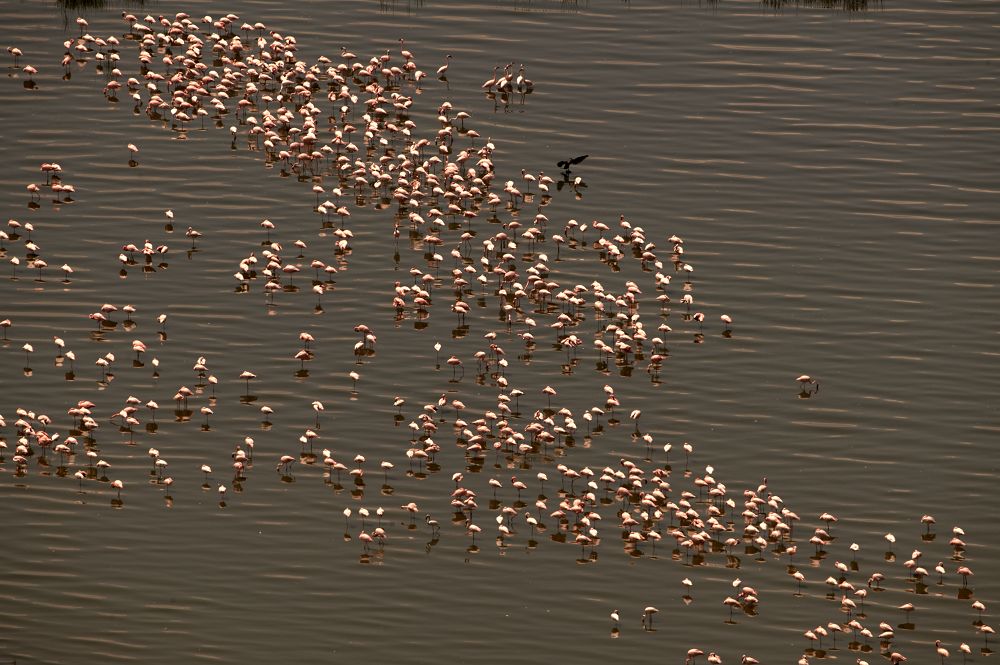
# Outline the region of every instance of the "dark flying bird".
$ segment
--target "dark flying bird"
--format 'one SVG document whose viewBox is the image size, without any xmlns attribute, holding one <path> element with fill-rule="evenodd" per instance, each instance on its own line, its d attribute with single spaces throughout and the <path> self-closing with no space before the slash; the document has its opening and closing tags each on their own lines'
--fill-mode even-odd
<svg viewBox="0 0 1000 665">
<path fill-rule="evenodd" d="M 583 155 L 571 159 L 557 162 L 557 166 L 560 168 L 569 171 L 570 166 L 578 164 L 584 161 L 589 155 Z"/>
</svg>

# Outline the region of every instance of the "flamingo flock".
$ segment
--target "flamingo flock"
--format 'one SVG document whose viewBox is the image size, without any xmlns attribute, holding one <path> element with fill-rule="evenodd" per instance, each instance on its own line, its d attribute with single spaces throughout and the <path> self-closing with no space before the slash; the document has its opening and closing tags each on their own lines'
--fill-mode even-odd
<svg viewBox="0 0 1000 665">
<path fill-rule="evenodd" d="M 801 664 L 831 656 L 840 636 L 861 664 L 870 653 L 898 664 L 907 660 L 897 636 L 926 605 L 959 602 L 969 606 L 969 629 L 954 649 L 967 657 L 978 639 L 986 655 L 994 629 L 982 619 L 988 605 L 972 597 L 965 530 L 953 526 L 947 544 L 936 542 L 933 516 L 923 515 L 905 537 L 934 552 L 927 559 L 919 548 L 899 563 L 891 532 L 881 569 L 863 571 L 833 512 L 802 519 L 765 479 L 751 487 L 729 487 L 712 462 L 694 465 L 698 447 L 646 428 L 642 413 L 607 379 L 615 371 L 625 380 L 658 386 L 676 341 L 705 342 L 706 331 L 731 340 L 738 321 L 730 313 L 707 314 L 696 300 L 692 249 L 681 236 L 652 237 L 634 218 L 552 221 L 558 197 L 552 177 L 501 164 L 499 146 L 473 129 L 473 113 L 442 99 L 421 128 L 417 105 L 430 81 L 405 43 L 365 60 L 346 49 L 304 62 L 295 37 L 237 17 L 144 16 L 123 12 L 124 35 L 94 36 L 79 18 L 80 35 L 67 40 L 62 65 L 93 57 L 105 75 L 103 94 L 112 100 L 125 95 L 136 111 L 180 134 L 209 119 L 225 128 L 227 148 L 255 150 L 264 163 L 309 184 L 303 195 L 329 242 L 310 239 L 265 219 L 246 220 L 250 246 L 233 270 L 234 297 L 256 296 L 268 307 L 305 307 L 320 315 L 337 300 L 337 281 L 356 250 L 352 218 L 363 207 L 386 218 L 384 242 L 396 246 L 405 237 L 412 262 L 375 297 L 390 305 L 391 317 L 356 323 L 347 349 L 304 330 L 288 336 L 287 360 L 302 380 L 319 354 L 350 356 L 354 368 L 341 376 L 353 399 L 364 398 L 365 364 L 379 362 L 379 327 L 450 316 L 458 338 L 477 336 L 472 353 L 433 344 L 435 366 L 412 369 L 443 372 L 449 393 L 397 395 L 388 416 L 407 424 L 393 455 L 370 463 L 361 446 L 326 445 L 326 407 L 321 399 L 306 399 L 312 423 L 264 452 L 250 434 L 198 465 L 171 464 L 166 445 L 149 445 L 158 434 L 157 409 L 172 400 L 177 425 L 209 431 L 234 403 L 257 402 L 254 368 L 224 374 L 207 355 L 192 354 L 190 384 L 165 389 L 157 383 L 161 363 L 149 351 L 167 342 L 167 313 L 138 312 L 132 304 L 92 304 L 86 314 L 96 328 L 73 352 L 64 338 L 54 337 L 56 366 L 68 365 L 71 380 L 86 349 L 94 359 L 96 386 L 106 388 L 117 372 L 151 370 L 148 393 L 116 403 L 87 399 L 68 404 L 60 422 L 28 404 L 14 405 L 10 424 L 0 415 L 0 463 L 21 478 L 55 454 L 59 476 L 74 479 L 67 491 L 113 493 L 112 505 L 121 509 L 129 492 L 159 491 L 170 506 L 175 483 L 199 482 L 217 495 L 220 509 L 273 474 L 287 481 L 302 473 L 337 487 L 349 482 L 368 505 L 331 511 L 344 517 L 345 540 L 359 542 L 363 562 L 391 555 L 393 538 L 423 527 L 433 542 L 453 538 L 472 554 L 487 540 L 501 552 L 515 544 L 536 548 L 543 533 L 583 564 L 598 562 L 599 551 L 663 558 L 690 567 L 690 577 L 709 569 L 733 572 L 730 595 L 703 599 L 689 576 L 683 582 L 685 602 L 715 602 L 726 625 L 767 615 L 768 594 L 734 575 L 745 560 L 786 568 L 789 593 L 824 599 L 819 618 L 802 626 Z M 20 266 L 41 282 L 58 258 L 43 259 L 44 229 L 10 218 L 0 238 L 14 281 Z M 564 379 L 582 383 L 590 403 L 581 409 L 553 387 L 524 383 L 516 368 L 541 353 L 557 358 Z M 117 246 L 121 277 L 137 267 L 147 273 L 166 271 L 167 243 L 138 236 Z M 57 163 L 42 163 L 40 181 L 25 184 L 34 210 L 48 188 L 54 207 L 73 202 L 74 189 Z M 116 442 L 148 448 L 152 490 L 115 472 Z M 489 95 L 531 92 L 535 84 L 512 64 L 498 65 L 481 90 Z M 428 474 L 451 476 L 448 491 L 431 504 L 409 500 L 407 484 Z M 609 455 L 600 469 L 572 461 L 581 440 L 636 451 L 632 456 Z M 675 612 L 643 604 L 641 629 L 651 634 Z M 912 644 L 906 651 L 915 662 L 951 658 L 944 639 L 937 639 L 919 656 Z M 392 490 L 393 502 L 369 503 L 364 491 L 373 474 Z M 818 397 L 819 379 L 806 374 L 786 380 L 802 398 Z M 684 663 L 723 663 L 719 652 L 692 646 L 681 654 Z M 570 255 L 594 277 L 579 284 L 563 276 L 562 255 Z M 569 190 L 580 196 L 586 182 L 567 175 L 585 156 L 557 162 Z M 621 636 L 626 618 L 640 615 L 638 607 L 611 613 L 613 637 Z M 41 340 L 22 340 L 26 375 L 30 375 Z M 190 259 L 212 233 L 187 226 Z M 121 146 L 131 168 L 143 169 L 137 143 Z M 629 261 L 647 281 L 619 280 L 616 276 Z M 440 83 L 461 63 L 450 55 L 435 72 Z M 505 459 L 514 473 L 486 472 L 488 458 Z M 269 432 L 275 408 L 260 404 L 261 431 Z M 17 331 L 17 316 L 0 320 L 5 342 Z M 72 287 L 74 268 L 62 263 L 62 283 Z M 96 338 L 120 349 L 94 351 Z M 915 592 L 913 602 L 882 601 Z M 767 662 L 743 653 L 741 664 Z M 22 50 L 7 48 L 17 66 Z M 243 395 L 225 392 L 234 383 Z"/>
</svg>

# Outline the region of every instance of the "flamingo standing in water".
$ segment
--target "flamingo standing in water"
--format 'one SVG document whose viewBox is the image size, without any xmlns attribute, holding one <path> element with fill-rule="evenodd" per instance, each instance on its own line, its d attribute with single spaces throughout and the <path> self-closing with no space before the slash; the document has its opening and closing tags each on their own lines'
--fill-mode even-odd
<svg viewBox="0 0 1000 665">
<path fill-rule="evenodd" d="M 644 608 L 642 617 L 642 621 L 643 625 L 646 630 L 652 630 L 653 616 L 660 611 L 654 606 L 648 606 Z"/>
<path fill-rule="evenodd" d="M 445 63 L 436 70 L 436 73 L 439 78 L 444 78 L 447 71 L 450 63 L 450 59 L 452 58 L 451 54 L 446 54 L 445 59 Z"/>
<path fill-rule="evenodd" d="M 481 86 L 481 89 L 491 91 L 498 81 L 497 77 L 500 67 L 496 66 L 493 71 L 493 76 L 485 81 Z"/>
<path fill-rule="evenodd" d="M 817 380 L 806 374 L 804 374 L 797 377 L 796 380 L 804 391 L 806 385 L 815 385 L 817 392 L 819 388 L 819 383 Z"/>
</svg>

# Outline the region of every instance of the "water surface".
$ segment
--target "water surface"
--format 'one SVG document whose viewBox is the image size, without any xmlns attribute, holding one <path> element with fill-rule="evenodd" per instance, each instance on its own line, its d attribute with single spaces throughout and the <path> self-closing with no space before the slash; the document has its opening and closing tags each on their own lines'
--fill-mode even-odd
<svg viewBox="0 0 1000 665">
<path fill-rule="evenodd" d="M 238 14 L 298 40 L 298 55 L 339 57 L 342 44 L 366 59 L 390 51 L 398 62 L 399 37 L 429 76 L 416 94 L 411 116 L 421 133 L 439 128 L 435 117 L 444 100 L 498 147 L 493 157 L 500 183 L 524 170 L 560 178 L 556 161 L 588 153 L 544 208 L 551 278 L 564 287 L 596 281 L 620 294 L 633 279 L 642 290 L 640 311 L 648 331 L 666 322 L 669 356 L 658 373 L 647 371 L 649 353 L 629 365 L 599 364 L 591 309 L 578 327 L 586 343 L 569 359 L 548 327 L 559 311 L 531 313 L 529 305 L 509 330 L 491 286 L 483 295 L 474 285 L 463 326 L 449 309 L 451 256 L 462 228 L 445 229 L 440 266 L 429 264 L 419 236 L 393 242 L 394 208 L 350 201 L 351 252 L 337 255 L 331 229 L 322 226 L 310 180 L 269 163 L 242 138 L 231 143 L 233 117 L 192 123 L 185 133 L 134 111 L 124 92 L 116 103 L 101 94 L 107 79 L 91 56 L 61 67 L 64 40 L 79 37 L 78 15 L 89 20 L 88 32 L 122 37 L 127 29 L 117 2 L 77 9 L 51 3 L 0 2 L 0 41 L 24 52 L 18 67 L 6 60 L 0 110 L 5 146 L 0 196 L 7 218 L 35 225 L 33 237 L 50 266 L 39 275 L 26 267 L 21 241 L 6 242 L 0 315 L 13 321 L 1 354 L 3 570 L 0 582 L 0 657 L 42 663 L 333 660 L 343 656 L 420 663 L 447 655 L 464 662 L 683 659 L 687 648 L 715 651 L 731 663 L 743 653 L 789 663 L 810 646 L 801 633 L 822 623 L 848 621 L 822 581 L 859 545 L 858 571 L 847 578 L 861 588 L 876 569 L 888 590 L 871 593 L 863 624 L 905 623 L 897 606 L 912 601 L 914 629 L 898 629 L 893 649 L 929 663 L 935 638 L 955 652 L 968 641 L 981 659 L 971 603 L 996 601 L 998 142 L 997 10 L 991 3 L 213 2 L 127 4 L 128 11 L 173 16 Z M 622 543 L 613 496 L 599 492 L 601 544 L 591 550 L 560 541 L 556 519 L 532 536 L 522 514 L 500 547 L 494 517 L 501 505 L 516 505 L 510 475 L 529 484 L 522 513 L 543 493 L 551 512 L 560 502 L 557 465 L 621 468 L 623 458 L 649 469 L 668 466 L 676 493 L 711 466 L 737 503 L 763 480 L 801 519 L 795 564 L 807 576 L 800 596 L 783 557 L 740 546 L 693 566 L 667 535 L 655 551 Z M 540 388 L 550 384 L 581 426 L 574 441 L 526 457 L 491 453 L 468 460 L 446 409 L 434 468 L 410 466 L 408 424 L 443 393 L 466 404 L 464 420 L 496 409 L 497 368 L 477 378 L 475 354 L 496 330 L 510 385 L 526 392 L 512 421 L 518 431 L 547 403 Z M 695 267 L 689 291 L 706 320 L 700 329 L 677 299 L 686 291 L 668 259 L 673 302 L 661 318 L 651 273 L 626 256 L 615 272 L 591 248 L 563 245 L 557 262 L 553 236 L 570 220 L 641 226 L 666 261 L 672 233 L 685 239 L 685 260 Z M 88 399 L 100 423 L 95 446 L 111 467 L 104 482 L 71 474 L 88 466 L 79 449 L 72 462 L 34 454 L 20 471 L 12 460 L 18 407 L 50 415 L 64 438 L 74 424 L 66 409 Z M 241 293 L 233 276 L 241 258 L 261 254 L 267 218 L 277 226 L 271 237 L 293 258 L 296 239 L 307 245 L 299 262 L 318 258 L 338 267 L 335 282 L 320 300 L 307 266 L 270 306 L 260 280 Z M 392 308 L 393 284 L 429 270 L 440 281 L 427 319 Z M 156 431 L 128 434 L 108 420 L 129 395 L 160 402 Z M 535 88 L 529 94 L 490 98 L 479 89 L 497 65 L 524 63 Z M 473 551 L 463 520 L 451 510 L 453 472 L 478 493 L 482 531 Z M 486 211 L 471 222 L 479 243 L 516 218 L 525 230 L 539 210 L 539 196 L 517 210 Z M 31 208 L 25 185 L 44 182 L 41 162 L 60 162 L 73 202 L 57 204 L 47 190 Z M 929 569 L 943 560 L 950 574 L 918 596 L 902 565 L 915 547 Z M 386 508 L 384 550 L 364 554 L 356 510 Z M 115 261 L 124 243 L 167 244 L 171 250 L 147 272 Z M 610 384 L 621 402 L 615 423 L 585 437 L 580 412 L 603 403 Z M 761 599 L 756 616 L 737 612 L 732 623 L 723 602 L 735 577 L 755 587 Z M 308 427 L 319 434 L 315 464 L 297 464 L 289 478 L 274 465 L 283 453 L 300 458 L 299 438 Z M 357 453 L 366 456 L 364 485 L 323 473 L 322 449 L 352 467 Z M 240 492 L 231 484 L 233 447 L 252 436 L 257 455 Z M 115 329 L 98 333 L 88 315 L 105 303 L 136 306 L 132 330 L 119 311 Z M 825 557 L 813 558 L 807 539 L 825 510 L 838 516 Z M 152 475 L 148 447 L 160 450 L 176 483 L 167 490 Z M 176 415 L 171 395 L 181 385 L 203 384 L 185 414 Z M 375 355 L 356 357 L 358 323 L 375 331 Z M 51 340 L 59 335 L 78 357 L 70 380 Z M 316 337 L 314 360 L 294 360 L 301 331 Z M 820 391 L 801 398 L 795 377 L 806 372 L 822 381 Z M 947 544 L 953 524 L 967 532 L 960 562 Z M 522 343 L 524 314 L 538 319 L 534 351 Z M 135 44 L 121 46 L 124 77 L 136 75 Z M 219 382 L 215 390 L 191 370 L 200 355 Z M 880 660 L 851 651 L 841 637 L 824 655 Z M 114 379 L 102 381 L 95 359 L 112 351 Z M 953 571 L 960 564 L 974 569 L 971 598 Z M 635 437 L 629 410 L 657 445 L 650 451 Z M 142 367 L 132 367 L 132 339 L 148 346 Z M 659 607 L 653 631 L 642 631 L 642 608 Z M 934 540 L 922 540 L 924 513 L 937 517 Z M 444 362 L 452 354 L 464 359 L 459 381 Z M 895 563 L 886 561 L 885 532 L 895 534 Z M 428 512 L 442 524 L 436 539 L 422 521 Z M 623 620 L 615 640 L 608 612 L 619 608 Z M 452 54 L 447 83 L 432 74 Z M 421 506 L 413 523 L 400 506 L 411 501 Z M 238 374 L 252 370 L 251 400 Z M 188 225 L 204 234 L 191 251 Z M 396 466 L 386 479 L 377 468 L 382 459 Z M 110 479 L 126 484 L 119 506 Z M 316 430 L 313 399 L 325 404 Z M 33 87 L 19 67 L 36 66 Z M 695 453 L 686 461 L 680 447 L 690 441 Z M 681 579 L 694 581 L 689 605 Z M 259 406 L 274 408 L 264 428 Z M 735 320 L 726 337 L 719 316 Z M 141 149 L 130 167 L 128 143 Z"/>
</svg>

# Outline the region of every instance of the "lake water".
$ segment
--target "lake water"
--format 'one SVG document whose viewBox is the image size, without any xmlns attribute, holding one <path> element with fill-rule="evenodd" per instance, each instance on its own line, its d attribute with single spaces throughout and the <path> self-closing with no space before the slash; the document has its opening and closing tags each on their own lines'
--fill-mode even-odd
<svg viewBox="0 0 1000 665">
<path fill-rule="evenodd" d="M 11 322 L 0 348 L 1 430 L 0 662 L 337 662 L 347 657 L 376 661 L 683 662 L 688 648 L 717 653 L 728 664 L 749 653 L 763 662 L 882 660 L 892 650 L 929 664 L 940 639 L 956 659 L 961 641 L 982 661 L 996 647 L 978 631 L 975 599 L 987 604 L 981 621 L 994 626 L 1000 562 L 998 322 L 1000 251 L 1000 7 L 990 2 L 825 3 L 433 2 L 30 3 L 1 0 L 0 44 L 22 50 L 18 63 L 6 52 L 0 96 L 0 134 L 4 141 L 0 203 L 8 222 L 0 270 L 0 318 Z M 147 110 L 149 81 L 169 103 L 167 83 L 143 79 L 123 8 L 140 19 L 187 12 L 208 38 L 201 16 L 227 13 L 297 40 L 293 57 L 311 66 L 325 55 L 313 96 L 319 142 L 332 150 L 306 168 L 272 154 L 246 131 L 281 103 L 253 95 L 248 112 L 236 113 L 245 80 L 222 101 L 229 111 L 183 122 Z M 432 207 L 448 211 L 443 193 L 401 210 L 392 196 L 406 144 L 403 122 L 428 143 L 414 159 L 453 159 L 491 143 L 497 206 L 469 197 L 431 234 Z M 370 150 L 365 145 L 367 82 L 349 78 L 345 115 L 326 98 L 343 48 L 403 68 L 399 38 L 427 77 L 386 89 Z M 715 547 L 693 556 L 668 533 L 680 525 L 664 505 L 691 491 L 691 507 L 707 520 L 706 466 L 725 489 Z M 848 634 L 812 645 L 803 631 L 851 620 L 825 578 L 841 576 L 861 590 L 876 570 L 886 578 L 864 601 L 862 624 L 878 636 L 881 620 L 896 628 L 891 644 Z M 791 539 L 759 550 L 744 532 L 744 489 L 799 514 Z M 616 499 L 632 463 L 643 469 L 642 492 L 667 481 L 661 519 L 643 515 L 638 493 Z M 122 89 L 107 95 L 110 50 L 79 51 L 80 16 L 92 37 L 118 37 Z M 648 339 L 627 355 L 601 355 L 593 341 L 616 342 L 608 326 L 617 311 L 630 338 L 640 321 Z M 530 90 L 487 94 L 480 85 L 510 62 L 534 83 Z M 578 516 L 552 517 L 562 499 L 582 498 L 597 537 L 577 545 Z M 19 407 L 32 428 L 62 437 L 17 459 Z M 302 270 L 265 294 L 265 250 Z M 394 283 L 430 285 L 428 306 L 393 307 Z M 554 178 L 546 198 L 536 184 L 512 209 L 505 180 L 526 191 L 521 171 Z M 389 188 L 355 187 L 354 159 L 389 173 Z M 475 541 L 452 501 L 458 486 L 476 492 Z M 651 244 L 662 270 L 634 255 L 622 218 Z M 339 172 L 334 131 L 347 123 L 358 149 Z M 170 76 L 182 65 L 179 49 L 154 51 L 150 70 Z M 53 161 L 74 193 L 53 192 L 38 165 Z M 235 480 L 232 453 L 253 437 L 253 460 Z M 86 431 L 67 410 L 88 399 L 98 428 Z M 558 466 L 595 472 L 592 501 L 584 498 L 587 478 L 561 479 Z M 916 548 L 929 575 L 916 585 L 903 565 Z M 454 311 L 453 269 L 464 271 L 464 321 Z M 502 232 L 517 240 L 507 259 L 483 246 Z M 132 395 L 140 400 L 132 432 L 115 416 Z M 169 249 L 149 259 L 121 248 L 146 241 Z M 560 314 L 581 345 L 567 349 L 554 327 Z M 754 587 L 759 603 L 727 608 L 742 586 Z M 449 155 L 436 148 L 443 112 L 452 128 Z M 622 258 L 612 262 L 596 241 L 618 235 Z M 251 253 L 259 259 L 254 280 L 233 277 Z M 208 45 L 201 74 L 226 71 Z M 118 307 L 106 325 L 87 318 L 105 303 Z M 371 329 L 375 347 L 355 350 L 361 324 Z M 817 527 L 830 531 L 821 555 L 809 540 Z M 515 445 L 493 446 L 505 418 Z M 302 127 L 299 94 L 289 101 L 292 126 Z M 615 305 L 635 282 L 637 309 Z M 612 297 L 596 315 L 594 281 Z M 500 295 L 495 267 L 516 272 Z M 964 550 L 949 546 L 953 525 L 964 529 Z M 251 54 L 259 32 L 235 30 Z M 589 155 L 564 176 L 556 161 Z M 68 457 L 53 449 L 70 435 L 78 441 Z M 140 78 L 140 105 L 131 100 L 127 78 Z M 181 385 L 194 391 L 186 406 L 171 399 Z M 343 205 L 349 247 L 337 250 Z M 552 294 L 530 289 L 532 266 Z M 578 284 L 579 307 L 557 297 Z M 325 471 L 323 449 L 347 471 Z M 533 421 L 554 440 L 533 443 Z M 327 275 L 309 266 L 315 259 L 337 269 Z M 622 474 L 612 482 L 597 481 L 607 467 Z M 154 472 L 151 446 L 169 466 Z M 303 360 L 300 332 L 315 338 Z M 363 543 L 380 523 L 387 538 Z M 660 610 L 646 631 L 644 607 Z M 957 566 L 974 572 L 964 589 Z M 407 457 L 431 446 L 432 460 Z M 445 81 L 434 74 L 451 54 Z M 622 527 L 623 509 L 640 524 Z"/>
</svg>

